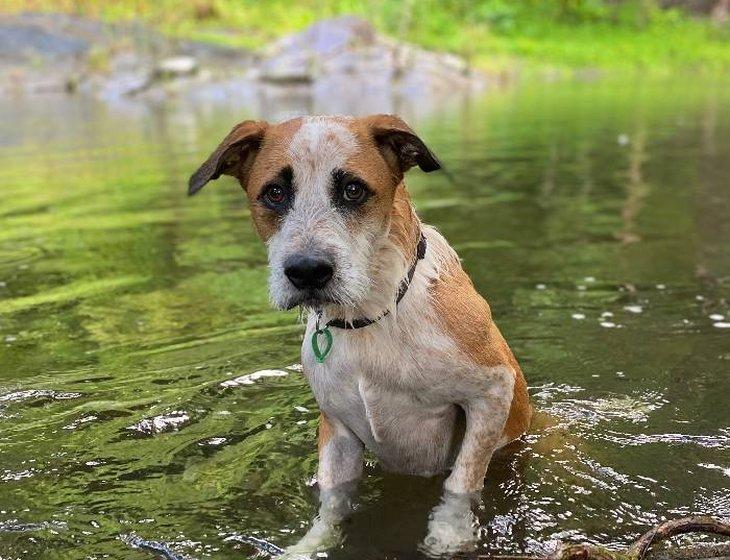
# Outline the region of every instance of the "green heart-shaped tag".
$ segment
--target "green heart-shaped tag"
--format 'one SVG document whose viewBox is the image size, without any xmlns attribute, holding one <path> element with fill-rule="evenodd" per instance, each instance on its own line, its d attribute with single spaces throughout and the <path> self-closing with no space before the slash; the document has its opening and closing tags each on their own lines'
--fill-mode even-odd
<svg viewBox="0 0 730 560">
<path fill-rule="evenodd" d="M 328 327 L 315 330 L 311 338 L 312 348 L 317 362 L 322 364 L 332 348 L 333 340 L 333 336 Z M 320 349 L 318 337 L 324 334 L 326 345 L 324 349 Z"/>
</svg>

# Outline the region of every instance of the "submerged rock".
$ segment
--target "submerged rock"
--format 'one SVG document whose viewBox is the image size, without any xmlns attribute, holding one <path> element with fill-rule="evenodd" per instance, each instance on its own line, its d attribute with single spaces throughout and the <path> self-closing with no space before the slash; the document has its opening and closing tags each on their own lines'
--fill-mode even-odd
<svg viewBox="0 0 730 560">
<path fill-rule="evenodd" d="M 179 76 L 187 76 L 195 73 L 198 69 L 198 64 L 195 58 L 188 56 L 177 56 L 164 59 L 158 62 L 154 71 L 155 75 L 165 78 L 173 78 Z"/>
</svg>

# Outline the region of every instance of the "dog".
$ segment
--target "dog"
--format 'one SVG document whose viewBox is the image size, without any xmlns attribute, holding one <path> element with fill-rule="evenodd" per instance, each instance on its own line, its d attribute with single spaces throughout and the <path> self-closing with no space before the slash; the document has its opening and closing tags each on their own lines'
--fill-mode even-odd
<svg viewBox="0 0 730 560">
<path fill-rule="evenodd" d="M 475 289 L 454 250 L 437 230 L 420 222 L 403 181 L 405 173 L 413 166 L 430 173 L 442 167 L 435 155 L 400 117 L 385 114 L 364 117 L 328 116 L 301 117 L 278 124 L 247 120 L 236 125 L 189 180 L 190 196 L 221 175 L 235 176 L 246 193 L 255 230 L 268 247 L 270 300 L 279 309 L 301 308 L 308 318 L 301 356 L 304 371 L 320 409 L 318 437 L 320 512 L 311 530 L 289 553 L 306 555 L 329 545 L 339 523 L 351 509 L 353 487 L 362 474 L 364 449 L 371 450 L 385 470 L 428 477 L 451 471 L 445 479 L 443 499 L 430 516 L 424 550 L 436 555 L 474 546 L 475 532 L 469 505 L 481 489 L 492 454 L 527 431 L 532 415 L 525 378 L 514 356 L 492 318 L 489 305 Z"/>
</svg>

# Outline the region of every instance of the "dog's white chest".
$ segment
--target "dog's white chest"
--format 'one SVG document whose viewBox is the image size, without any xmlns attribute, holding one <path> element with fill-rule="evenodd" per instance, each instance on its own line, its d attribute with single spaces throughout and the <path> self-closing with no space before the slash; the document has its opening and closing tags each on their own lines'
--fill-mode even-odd
<svg viewBox="0 0 730 560">
<path fill-rule="evenodd" d="M 303 350 L 303 363 L 313 392 L 322 411 L 346 426 L 377 456 L 385 468 L 406 473 L 428 475 L 443 471 L 451 461 L 460 431 L 459 420 L 461 415 L 449 388 L 438 380 L 448 379 L 448 366 L 441 355 L 434 354 L 434 345 L 424 344 L 424 348 L 413 348 L 413 341 L 400 340 L 396 337 L 350 336 L 354 333 L 333 332 L 333 349 L 323 364 L 317 364 L 310 346 L 311 333 L 308 329 Z M 403 351 L 406 341 L 411 345 L 408 352 Z"/>
</svg>

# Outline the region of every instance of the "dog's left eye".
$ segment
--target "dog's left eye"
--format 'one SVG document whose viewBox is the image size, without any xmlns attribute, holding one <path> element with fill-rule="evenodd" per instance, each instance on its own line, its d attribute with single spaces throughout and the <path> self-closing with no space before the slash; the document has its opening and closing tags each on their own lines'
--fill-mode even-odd
<svg viewBox="0 0 730 560">
<path fill-rule="evenodd" d="M 354 182 L 349 182 L 344 186 L 343 191 L 343 199 L 347 202 L 351 204 L 355 204 L 363 201 L 367 194 L 367 192 L 365 188 L 362 184 Z"/>
</svg>

